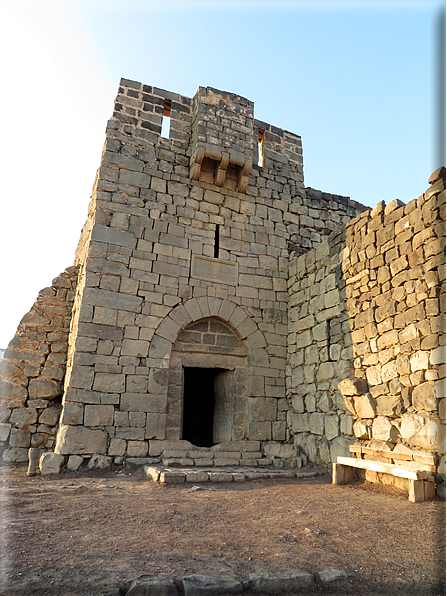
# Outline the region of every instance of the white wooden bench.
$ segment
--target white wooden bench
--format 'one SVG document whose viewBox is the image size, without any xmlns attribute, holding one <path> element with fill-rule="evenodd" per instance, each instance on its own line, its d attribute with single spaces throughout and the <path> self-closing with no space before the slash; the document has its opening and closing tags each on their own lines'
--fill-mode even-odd
<svg viewBox="0 0 447 596">
<path fill-rule="evenodd" d="M 373 449 L 359 445 L 352 445 L 349 450 L 355 453 L 358 457 L 337 457 L 337 462 L 333 464 L 332 484 L 344 484 L 354 479 L 356 469 L 362 469 L 374 472 L 389 474 L 393 476 L 408 479 L 409 502 L 417 502 L 435 498 L 435 488 L 434 473 L 436 469 L 436 460 L 435 456 L 413 454 L 396 453 L 383 450 Z M 402 460 L 402 464 L 385 463 L 361 458 L 366 455 L 396 460 Z"/>
</svg>

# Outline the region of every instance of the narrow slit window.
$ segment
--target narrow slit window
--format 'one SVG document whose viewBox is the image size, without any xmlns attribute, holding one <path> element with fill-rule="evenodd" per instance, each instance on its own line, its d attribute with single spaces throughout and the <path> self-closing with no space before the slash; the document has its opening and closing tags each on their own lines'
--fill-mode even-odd
<svg viewBox="0 0 447 596">
<path fill-rule="evenodd" d="M 264 162 L 264 130 L 259 129 L 261 130 L 258 130 L 258 165 L 263 168 Z"/>
<path fill-rule="evenodd" d="M 162 122 L 161 137 L 169 139 L 170 133 L 170 129 L 171 107 L 171 100 L 166 99 L 164 103 Z"/>
<path fill-rule="evenodd" d="M 220 225 L 218 224 L 216 224 L 215 234 L 214 251 L 214 258 L 219 258 L 219 231 Z"/>
<path fill-rule="evenodd" d="M 327 340 L 328 360 L 332 362 L 331 353 L 331 347 L 332 343 L 331 332 L 331 320 L 327 318 L 326 323 L 326 330 Z"/>
</svg>

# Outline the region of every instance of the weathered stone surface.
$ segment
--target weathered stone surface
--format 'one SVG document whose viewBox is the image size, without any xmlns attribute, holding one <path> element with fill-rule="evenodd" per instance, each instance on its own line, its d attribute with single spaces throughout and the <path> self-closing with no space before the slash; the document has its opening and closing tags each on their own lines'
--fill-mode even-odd
<svg viewBox="0 0 447 596">
<path fill-rule="evenodd" d="M 133 582 L 126 594 L 126 596 L 178 596 L 178 592 L 174 580 L 161 580 L 148 576 L 143 576 Z"/>
<path fill-rule="evenodd" d="M 332 569 L 330 570 L 325 570 L 318 573 L 319 580 L 324 583 L 328 583 L 333 581 L 346 579 L 350 576 L 345 570 L 341 569 L 337 570 Z"/>
<path fill-rule="evenodd" d="M 231 580 L 225 580 L 213 577 L 201 575 L 192 575 L 183 578 L 182 582 L 185 596 L 201 596 L 207 594 L 211 596 L 237 594 L 242 594 L 244 590 L 242 585 L 239 581 Z"/>
<path fill-rule="evenodd" d="M 399 435 L 398 429 L 394 426 L 389 418 L 384 416 L 379 416 L 373 420 L 372 433 L 373 439 L 386 442 L 388 441 L 396 443 Z"/>
<path fill-rule="evenodd" d="M 39 463 L 40 471 L 42 475 L 51 474 L 58 474 L 63 463 L 65 459 L 63 455 L 55 454 L 57 453 L 48 452 L 41 455 Z"/>
<path fill-rule="evenodd" d="M 368 388 L 367 384 L 364 379 L 356 378 L 351 379 L 345 379 L 341 381 L 338 385 L 339 390 L 342 395 L 351 396 L 361 395 L 367 392 Z"/>
<path fill-rule="evenodd" d="M 58 406 L 48 407 L 40 414 L 39 419 L 39 423 L 43 424 L 47 424 L 49 426 L 55 426 L 59 419 L 61 412 L 62 408 Z"/>
<path fill-rule="evenodd" d="M 338 415 L 334 414 L 335 415 L 327 416 L 325 417 L 324 428 L 325 435 L 328 441 L 330 441 L 336 437 L 340 435 L 340 423 Z"/>
<path fill-rule="evenodd" d="M 104 469 L 109 468 L 112 462 L 112 458 L 108 456 L 101 455 L 96 452 L 90 459 L 88 465 L 88 470 L 97 469 Z"/>
<path fill-rule="evenodd" d="M 420 410 L 437 411 L 438 407 L 437 400 L 435 385 L 432 383 L 426 382 L 414 388 L 412 394 L 412 404 L 416 410 Z"/>
<path fill-rule="evenodd" d="M 72 455 L 68 457 L 67 465 L 67 469 L 71 471 L 77 471 L 83 463 L 84 459 L 82 456 Z"/>
<path fill-rule="evenodd" d="M 53 380 L 49 380 L 38 378 L 30 380 L 28 390 L 30 399 L 37 399 L 41 398 L 48 399 L 52 399 L 57 396 L 61 395 L 62 391 L 61 383 Z"/>
<path fill-rule="evenodd" d="M 272 594 L 276 595 L 285 592 L 293 592 L 307 588 L 314 584 L 314 579 L 313 574 L 302 572 L 296 572 L 289 577 L 283 578 L 279 578 L 264 576 L 250 576 L 250 582 L 249 593 L 264 594 Z"/>
<path fill-rule="evenodd" d="M 371 438 L 372 432 L 371 421 L 366 420 L 362 420 L 358 419 L 360 420 L 356 420 L 353 426 L 353 431 L 356 438 L 361 439 L 366 439 Z"/>
<path fill-rule="evenodd" d="M 86 405 L 85 407 L 84 422 L 85 426 L 91 427 L 102 426 L 113 426 L 114 414 L 114 405 Z"/>
<path fill-rule="evenodd" d="M 400 433 L 405 442 L 414 446 L 429 450 L 439 450 L 445 438 L 445 428 L 439 419 L 432 414 L 419 412 L 408 412 L 402 415 L 401 422 Z"/>
<path fill-rule="evenodd" d="M 13 447 L 5 450 L 2 455 L 2 458 L 5 463 L 19 463 L 28 461 L 28 448 Z"/>
<path fill-rule="evenodd" d="M 330 454 L 332 463 L 336 462 L 338 456 L 350 457 L 351 455 L 349 450 L 349 446 L 355 442 L 353 438 L 348 438 L 343 436 L 339 436 L 334 439 L 330 442 Z"/>
<path fill-rule="evenodd" d="M 10 422 L 14 424 L 18 428 L 23 429 L 37 421 L 37 410 L 34 408 L 17 408 L 14 409 L 10 418 Z"/>
<path fill-rule="evenodd" d="M 102 454 L 106 453 L 107 443 L 107 433 L 101 430 L 93 430 L 78 426 L 61 426 L 58 432 L 56 441 L 55 452 L 62 455 L 81 454 L 93 454 L 97 453 Z"/>
<path fill-rule="evenodd" d="M 374 418 L 376 414 L 376 403 L 370 393 L 368 393 L 358 398 L 355 398 L 354 401 L 356 414 L 358 418 Z"/>
</svg>

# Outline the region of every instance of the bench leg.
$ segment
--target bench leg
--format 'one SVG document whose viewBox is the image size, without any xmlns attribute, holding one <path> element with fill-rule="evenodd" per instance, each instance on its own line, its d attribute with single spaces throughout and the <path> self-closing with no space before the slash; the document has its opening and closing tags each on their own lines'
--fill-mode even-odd
<svg viewBox="0 0 447 596">
<path fill-rule="evenodd" d="M 433 477 L 432 480 L 434 481 L 425 481 L 424 483 L 425 497 L 426 500 L 431 500 L 431 499 L 435 498 L 436 491 L 436 487 Z"/>
<path fill-rule="evenodd" d="M 334 463 L 332 465 L 332 484 L 344 484 L 354 479 L 355 472 L 355 468 L 348 466 L 342 464 Z"/>
<path fill-rule="evenodd" d="M 417 502 L 424 501 L 425 499 L 424 480 L 415 480 L 409 479 L 409 502 Z"/>
</svg>

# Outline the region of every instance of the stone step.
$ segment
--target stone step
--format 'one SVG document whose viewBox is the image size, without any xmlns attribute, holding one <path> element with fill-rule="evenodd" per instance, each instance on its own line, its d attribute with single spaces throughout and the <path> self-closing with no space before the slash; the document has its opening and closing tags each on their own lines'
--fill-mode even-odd
<svg viewBox="0 0 447 596">
<path fill-rule="evenodd" d="M 147 476 L 155 482 L 163 484 L 199 483 L 216 482 L 240 482 L 263 479 L 293 478 L 302 479 L 323 475 L 328 472 L 322 469 L 302 470 L 299 471 L 292 469 L 255 468 L 238 466 L 237 468 L 227 467 L 218 468 L 218 467 L 201 468 L 193 467 L 170 467 L 159 465 L 145 465 L 144 470 Z"/>
</svg>

